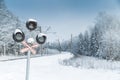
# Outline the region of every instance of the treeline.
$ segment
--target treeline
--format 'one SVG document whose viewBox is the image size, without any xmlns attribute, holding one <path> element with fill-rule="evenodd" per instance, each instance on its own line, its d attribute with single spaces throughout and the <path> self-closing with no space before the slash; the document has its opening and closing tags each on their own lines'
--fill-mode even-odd
<svg viewBox="0 0 120 80">
<path fill-rule="evenodd" d="M 64 40 L 61 44 L 59 41 L 54 43 L 49 43 L 49 48 L 61 50 L 59 51 L 67 51 L 71 52 L 76 56 L 81 55 L 92 56 L 102 58 L 109 60 L 111 59 L 112 60 L 120 60 L 120 23 L 119 19 L 115 16 L 111 15 L 106 14 L 108 13 L 102 12 L 97 16 L 97 17 L 95 21 L 95 22 L 94 26 L 83 34 L 81 33 L 77 36 L 72 38 L 71 40 L 65 41 Z"/>
</svg>

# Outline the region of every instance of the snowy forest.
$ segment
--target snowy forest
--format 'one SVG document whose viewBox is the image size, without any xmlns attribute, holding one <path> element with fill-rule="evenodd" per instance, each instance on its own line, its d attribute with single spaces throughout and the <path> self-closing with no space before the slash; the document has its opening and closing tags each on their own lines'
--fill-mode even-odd
<svg viewBox="0 0 120 80">
<path fill-rule="evenodd" d="M 83 34 L 81 32 L 79 35 L 74 37 L 70 40 L 64 41 L 60 43 L 56 42 L 49 44 L 49 48 L 61 50 L 59 51 L 66 51 L 71 52 L 76 56 L 84 55 L 88 56 L 92 56 L 101 58 L 109 60 L 120 60 L 120 21 L 116 16 L 107 14 L 106 12 L 102 12 L 100 13 L 99 13 L 95 20 L 94 26 L 87 31 Z"/>
<path fill-rule="evenodd" d="M 92 56 L 101 58 L 109 60 L 120 60 L 120 25 L 120 21 L 116 16 L 108 14 L 105 12 L 100 12 L 96 18 L 95 21 L 94 26 L 85 32 L 84 34 L 80 32 L 81 33 L 77 36 L 73 37 L 69 40 L 63 41 L 60 44 L 60 41 L 54 42 L 53 43 L 49 42 L 45 44 L 45 47 L 47 47 L 51 49 L 56 49 L 60 51 L 67 51 L 72 53 L 76 56 L 84 55 L 88 56 Z M 24 30 L 25 33 L 29 33 L 27 29 L 25 27 L 24 23 L 19 20 L 18 17 L 17 17 L 8 10 L 5 4 L 4 0 L 0 0 L 0 19 L 2 20 L 0 23 L 1 30 L 0 31 L 0 55 L 3 55 L 1 54 L 6 53 L 6 55 L 13 54 L 20 54 L 20 52 L 19 51 L 22 46 L 13 41 L 12 37 L 11 37 L 13 32 L 16 28 L 20 28 Z M 38 30 L 31 34 L 34 36 Z M 4 51 L 6 48 L 6 52 Z M 38 49 L 37 49 L 38 51 L 40 50 Z M 28 35 L 27 36 L 28 38 Z"/>
<path fill-rule="evenodd" d="M 30 37 L 29 34 L 31 34 L 34 38 L 34 34 L 35 35 L 39 32 L 39 28 L 34 31 L 35 32 L 30 33 L 25 26 L 26 26 L 25 23 L 25 22 L 20 21 L 18 17 L 13 14 L 10 10 L 9 11 L 6 5 L 5 6 L 5 2 L 4 0 L 0 0 L 0 20 L 1 18 L 0 25 L 0 29 L 1 27 L 0 32 L 0 55 L 24 55 L 20 53 L 20 49 L 23 48 L 22 44 L 20 44 L 14 41 L 12 37 L 12 35 L 15 30 L 15 29 L 19 28 L 17 29 L 22 29 L 26 35 L 25 34 L 26 38 Z M 39 48 L 38 47 L 37 51 L 41 50 Z"/>
<path fill-rule="evenodd" d="M 14 30 L 18 27 L 16 26 L 20 26 L 21 28 L 21 23 L 18 18 L 13 15 L 7 8 L 5 4 L 4 0 L 0 0 L 0 20 L 1 18 L 0 25 L 1 29 L 0 30 L 0 46 L 1 44 L 0 49 L 0 54 L 1 56 L 4 51 L 5 46 L 7 49 L 5 53 L 9 54 L 10 52 L 12 55 L 13 49 L 14 48 L 16 47 L 12 45 L 16 44 L 13 42 L 11 35 L 12 37 L 13 30 Z"/>
</svg>

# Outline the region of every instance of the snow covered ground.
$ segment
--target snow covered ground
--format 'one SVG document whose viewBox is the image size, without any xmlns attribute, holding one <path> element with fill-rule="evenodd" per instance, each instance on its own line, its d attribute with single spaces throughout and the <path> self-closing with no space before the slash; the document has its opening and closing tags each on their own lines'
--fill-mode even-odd
<svg viewBox="0 0 120 80">
<path fill-rule="evenodd" d="M 82 55 L 78 57 L 73 57 L 68 59 L 64 59 L 64 60 L 60 62 L 60 64 L 68 66 L 71 66 L 79 68 L 95 69 L 112 70 L 120 71 L 120 61 L 114 61 L 110 60 L 100 59 L 95 57 L 87 56 L 82 56 Z"/>
<path fill-rule="evenodd" d="M 31 59 L 30 74 L 30 80 L 120 80 L 120 71 L 109 70 L 93 69 L 89 69 L 81 68 L 83 69 L 73 67 L 71 66 L 65 66 L 58 63 L 62 61 L 62 60 L 71 58 L 73 56 L 69 53 L 64 53 L 60 54 L 51 56 L 47 56 L 34 58 Z M 25 76 L 26 60 L 24 59 L 20 60 L 10 61 L 3 62 L 0 62 L 0 80 L 25 80 Z"/>
</svg>

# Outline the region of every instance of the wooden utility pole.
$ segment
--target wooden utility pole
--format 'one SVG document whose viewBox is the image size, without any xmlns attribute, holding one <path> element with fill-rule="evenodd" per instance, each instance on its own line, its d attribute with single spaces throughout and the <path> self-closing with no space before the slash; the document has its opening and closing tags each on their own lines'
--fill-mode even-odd
<svg viewBox="0 0 120 80">
<path fill-rule="evenodd" d="M 3 54 L 5 57 L 6 53 L 6 44 L 4 42 L 4 52 Z"/>
<path fill-rule="evenodd" d="M 70 48 L 70 52 L 72 52 L 72 39 L 73 35 L 71 33 L 71 37 Z"/>
<path fill-rule="evenodd" d="M 42 50 L 43 48 L 41 43 L 40 48 L 40 53 L 42 56 L 43 52 L 42 54 L 43 51 Z M 42 29 L 41 26 L 39 27 L 40 33 L 42 33 Z"/>
<path fill-rule="evenodd" d="M 62 49 L 59 38 L 58 40 L 58 44 L 60 49 L 60 54 L 62 50 Z"/>
</svg>

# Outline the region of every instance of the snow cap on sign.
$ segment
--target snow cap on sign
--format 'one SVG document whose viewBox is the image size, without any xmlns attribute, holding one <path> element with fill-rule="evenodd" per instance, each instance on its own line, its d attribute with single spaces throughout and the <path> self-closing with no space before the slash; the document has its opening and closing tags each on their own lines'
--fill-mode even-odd
<svg viewBox="0 0 120 80">
<path fill-rule="evenodd" d="M 27 41 L 27 43 L 34 43 L 36 41 L 32 38 L 29 38 Z"/>
<path fill-rule="evenodd" d="M 14 33 L 21 32 L 21 33 L 23 32 L 19 29 L 16 29 Z"/>
<path fill-rule="evenodd" d="M 30 21 L 37 22 L 37 20 L 33 19 L 28 19 L 28 23 Z"/>
<path fill-rule="evenodd" d="M 43 33 L 40 33 L 38 36 L 40 37 L 45 36 L 47 35 Z"/>
</svg>

